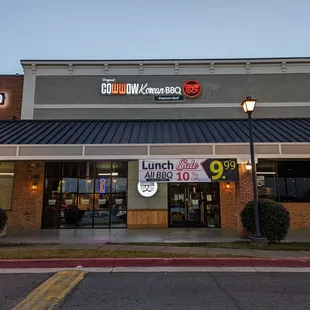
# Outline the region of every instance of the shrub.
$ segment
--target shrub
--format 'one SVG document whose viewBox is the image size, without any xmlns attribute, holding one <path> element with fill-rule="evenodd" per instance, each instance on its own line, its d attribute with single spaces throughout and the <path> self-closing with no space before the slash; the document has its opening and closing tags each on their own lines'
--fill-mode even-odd
<svg viewBox="0 0 310 310">
<path fill-rule="evenodd" d="M 262 236 L 267 238 L 270 243 L 278 242 L 284 239 L 289 229 L 290 225 L 290 213 L 279 203 L 271 200 L 263 199 L 259 199 L 258 204 L 260 224 L 260 231 Z M 255 229 L 254 206 L 254 201 L 250 201 L 245 207 L 241 213 L 241 218 L 243 226 L 250 236 L 255 235 Z"/>
<path fill-rule="evenodd" d="M 0 209 L 0 231 L 1 233 L 4 229 L 7 221 L 7 216 L 5 211 L 1 208 Z"/>
</svg>

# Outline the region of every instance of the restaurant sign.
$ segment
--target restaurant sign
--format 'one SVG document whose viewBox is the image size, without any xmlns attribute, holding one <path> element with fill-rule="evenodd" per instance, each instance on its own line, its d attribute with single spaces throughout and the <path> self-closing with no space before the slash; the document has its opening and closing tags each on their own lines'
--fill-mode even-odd
<svg viewBox="0 0 310 310">
<path fill-rule="evenodd" d="M 195 98 L 199 96 L 202 90 L 201 85 L 198 81 L 194 80 L 190 80 L 186 81 L 181 85 L 175 85 L 169 84 L 159 87 L 152 85 L 148 83 L 124 82 L 120 82 L 115 79 L 117 78 L 102 78 L 101 89 L 101 95 L 113 96 L 117 95 L 134 96 L 140 95 L 141 96 L 155 96 L 155 101 L 182 101 L 184 96 L 188 98 Z"/>
<path fill-rule="evenodd" d="M 157 182 L 138 182 L 137 187 L 138 191 L 140 195 L 146 198 L 149 198 L 155 195 L 158 189 L 158 186 Z"/>
<path fill-rule="evenodd" d="M 230 182 L 238 181 L 238 167 L 236 159 L 200 159 L 184 158 L 182 159 L 173 159 L 139 160 L 139 182 L 211 182 L 232 181 Z"/>
</svg>

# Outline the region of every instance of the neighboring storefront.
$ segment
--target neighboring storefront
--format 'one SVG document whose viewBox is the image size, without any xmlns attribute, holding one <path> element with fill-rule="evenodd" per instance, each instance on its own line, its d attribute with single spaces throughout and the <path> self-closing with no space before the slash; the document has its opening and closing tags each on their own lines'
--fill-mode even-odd
<svg viewBox="0 0 310 310">
<path fill-rule="evenodd" d="M 17 75 L 0 75 L 0 122 L 3 120 L 7 121 L 10 120 L 16 120 L 20 119 L 21 115 L 21 111 L 23 88 L 23 76 Z M 14 175 L 14 163 L 5 161 L 5 156 L 0 162 L 0 207 L 6 210 L 11 210 L 13 193 Z M 4 154 L 1 155 L 5 155 L 5 151 Z"/>
<path fill-rule="evenodd" d="M 250 60 L 128 61 L 22 61 L 25 77 L 20 121 L 0 121 L 0 181 L 6 194 L 1 196 L 0 202 L 8 211 L 9 225 L 30 228 L 112 228 L 175 227 L 230 228 L 241 230 L 239 213 L 252 196 L 251 173 L 245 167 L 250 158 L 249 153 L 247 119 L 239 104 L 249 95 L 259 100 L 253 117 L 259 196 L 283 202 L 292 214 L 292 227 L 310 228 L 310 214 L 308 210 L 310 203 L 310 88 L 310 59 L 248 59 Z M 18 100 L 10 100 L 11 104 L 18 110 Z M 9 97 L 6 93 L 0 99 Z M 0 88 L 1 95 L 6 92 Z"/>
<path fill-rule="evenodd" d="M 24 77 L 19 75 L 0 75 L 0 120 L 8 120 L 21 119 L 22 94 L 23 96 L 23 85 Z"/>
</svg>

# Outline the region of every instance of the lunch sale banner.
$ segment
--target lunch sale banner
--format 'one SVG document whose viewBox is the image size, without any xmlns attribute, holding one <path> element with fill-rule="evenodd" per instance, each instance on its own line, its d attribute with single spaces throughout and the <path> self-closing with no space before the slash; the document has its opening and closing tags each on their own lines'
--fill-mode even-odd
<svg viewBox="0 0 310 310">
<path fill-rule="evenodd" d="M 223 181 L 230 182 L 238 181 L 238 170 L 237 159 L 199 159 L 186 158 L 182 159 L 139 160 L 139 182 L 219 182 Z"/>
</svg>

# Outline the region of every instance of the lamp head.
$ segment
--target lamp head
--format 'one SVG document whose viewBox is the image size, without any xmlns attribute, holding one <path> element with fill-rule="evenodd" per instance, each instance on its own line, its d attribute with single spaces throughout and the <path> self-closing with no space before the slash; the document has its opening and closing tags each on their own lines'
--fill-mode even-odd
<svg viewBox="0 0 310 310">
<path fill-rule="evenodd" d="M 249 114 L 253 114 L 251 113 L 255 110 L 256 102 L 258 100 L 254 99 L 250 98 L 252 97 L 248 97 L 244 100 L 243 101 L 241 105 L 245 113 Z"/>
<path fill-rule="evenodd" d="M 226 182 L 225 187 L 226 189 L 230 189 L 231 187 L 231 183 L 230 182 Z"/>
<path fill-rule="evenodd" d="M 250 162 L 248 161 L 246 164 L 246 169 L 247 171 L 251 171 L 252 170 L 252 166 Z"/>
</svg>

